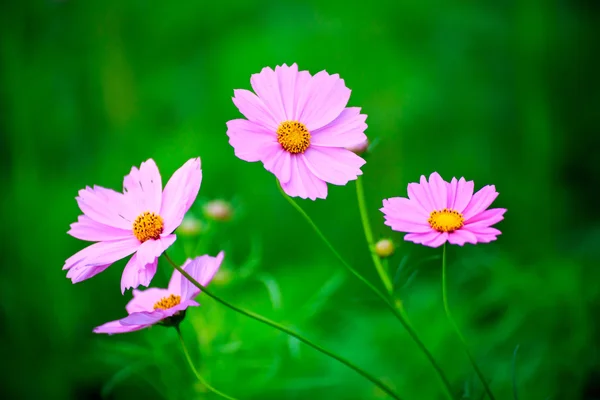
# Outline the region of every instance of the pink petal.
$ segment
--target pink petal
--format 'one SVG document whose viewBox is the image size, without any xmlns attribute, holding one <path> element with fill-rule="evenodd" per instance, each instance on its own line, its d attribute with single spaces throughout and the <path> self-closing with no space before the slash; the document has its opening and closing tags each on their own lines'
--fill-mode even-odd
<svg viewBox="0 0 600 400">
<path fill-rule="evenodd" d="M 495 189 L 495 185 L 489 185 L 484 187 L 474 194 L 468 205 L 466 207 L 463 212 L 463 216 L 466 222 L 474 216 L 480 213 L 490 206 L 495 199 L 498 195 Z"/>
<path fill-rule="evenodd" d="M 312 77 L 308 71 L 298 71 L 298 66 L 294 63 L 292 66 L 288 67 L 284 64 L 282 67 L 277 66 L 275 70 L 278 80 L 280 93 L 282 101 L 285 118 L 287 120 L 298 121 L 300 118 L 303 104 L 299 102 L 301 96 L 311 82 Z"/>
<path fill-rule="evenodd" d="M 102 272 L 112 264 L 104 264 L 106 265 L 90 266 L 79 266 L 69 269 L 67 273 L 67 278 L 72 280 L 72 283 L 78 283 L 82 281 L 86 280 Z"/>
<path fill-rule="evenodd" d="M 456 193 L 458 182 L 457 180 L 454 176 L 451 181 L 452 182 L 446 183 L 447 191 L 447 200 L 448 208 L 450 209 L 454 209 L 454 204 Z"/>
<path fill-rule="evenodd" d="M 465 227 L 485 227 L 492 226 L 505 218 L 503 216 L 506 211 L 506 209 L 497 208 L 493 209 L 489 209 L 478 214 L 465 221 Z"/>
<path fill-rule="evenodd" d="M 194 301 L 186 300 L 175 306 L 165 310 L 161 309 L 154 310 L 150 312 L 145 311 L 133 313 L 126 317 L 120 320 L 121 324 L 126 325 L 144 325 L 149 326 L 157 323 L 176 314 L 181 311 L 186 310 L 190 306 L 198 306 L 199 304 Z"/>
<path fill-rule="evenodd" d="M 306 190 L 307 196 L 309 198 L 312 200 L 316 200 L 316 198 L 326 198 L 327 194 L 327 184 L 322 180 L 316 176 L 309 170 L 304 161 L 301 157 L 297 157 L 297 169 L 299 173 L 303 180 L 304 186 Z"/>
<path fill-rule="evenodd" d="M 268 67 L 264 67 L 259 74 L 253 74 L 250 81 L 254 91 L 263 102 L 270 113 L 276 121 L 282 122 L 286 120 L 286 114 L 284 109 L 281 91 L 279 84 L 278 73 Z"/>
<path fill-rule="evenodd" d="M 429 218 L 430 214 L 423 211 L 423 210 L 416 201 L 400 197 L 395 197 L 383 200 L 383 207 L 381 211 L 388 215 L 396 218 L 419 223 L 420 222 L 426 222 Z"/>
<path fill-rule="evenodd" d="M 420 182 L 419 183 L 422 188 L 423 188 L 423 192 L 427 199 L 429 203 L 433 208 L 429 211 L 437 210 L 436 206 L 436 202 L 434 198 L 434 193 L 433 195 L 432 190 L 428 181 L 424 175 L 423 174 L 420 178 Z"/>
<path fill-rule="evenodd" d="M 335 147 L 348 147 L 365 142 L 367 138 L 364 132 L 367 128 L 365 121 L 367 116 L 360 113 L 361 108 L 355 107 L 350 108 L 345 108 L 337 118 L 325 126 L 312 132 L 310 141 L 312 146 Z"/>
<path fill-rule="evenodd" d="M 473 227 L 469 226 L 471 227 L 465 227 L 462 229 L 467 230 L 468 230 L 476 235 L 494 235 L 496 236 L 501 234 L 501 231 L 495 228 L 491 227 Z"/>
<path fill-rule="evenodd" d="M 92 331 L 95 333 L 103 333 L 111 335 L 114 334 L 131 332 L 143 329 L 148 327 L 150 325 L 122 325 L 119 320 L 109 322 L 97 327 Z"/>
<path fill-rule="evenodd" d="M 458 230 L 448 234 L 448 242 L 457 245 L 462 246 L 466 243 L 477 244 L 477 237 L 473 233 L 463 229 Z"/>
<path fill-rule="evenodd" d="M 489 243 L 498 239 L 496 235 L 477 235 L 478 244 L 479 243 Z"/>
<path fill-rule="evenodd" d="M 462 177 L 458 182 L 454 198 L 453 209 L 457 211 L 462 213 L 473 197 L 474 183 L 473 181 L 467 181 Z"/>
<path fill-rule="evenodd" d="M 309 198 L 314 201 L 317 198 L 326 198 L 327 194 L 327 184 L 322 180 L 312 174 L 305 165 L 302 159 L 301 159 L 296 155 L 291 156 L 291 173 L 290 182 L 280 184 L 285 193 L 293 197 Z"/>
<path fill-rule="evenodd" d="M 163 298 L 169 296 L 174 293 L 169 290 L 160 288 L 149 288 L 145 290 L 133 290 L 133 297 L 126 306 L 126 311 L 130 314 L 137 312 L 141 312 L 145 311 L 152 312 L 154 309 L 154 305 Z"/>
<path fill-rule="evenodd" d="M 306 71 L 301 74 L 298 73 L 298 67 L 295 63 L 288 67 L 285 63 L 283 66 L 276 66 L 275 70 L 275 74 L 277 77 L 279 88 L 284 114 L 285 120 L 296 120 L 296 94 L 299 88 L 301 89 L 306 81 L 307 82 L 310 78 L 310 74 Z"/>
<path fill-rule="evenodd" d="M 277 136 L 276 131 L 270 131 L 263 127 L 255 123 L 241 119 L 236 119 L 227 122 L 227 134 L 229 138 L 229 142 L 234 149 L 235 156 L 245 161 L 254 162 L 264 160 L 266 153 L 275 146 L 281 148 L 281 146 L 277 141 Z"/>
<path fill-rule="evenodd" d="M 437 237 L 433 238 L 430 240 L 426 240 L 422 243 L 425 245 L 434 248 L 440 247 L 442 245 L 448 240 L 448 233 L 446 232 L 439 232 L 439 234 Z"/>
<path fill-rule="evenodd" d="M 264 149 L 266 155 L 263 160 L 263 162 L 265 169 L 274 174 L 281 183 L 285 183 L 289 182 L 291 175 L 291 161 L 292 155 L 286 151 L 277 143 L 275 146 Z"/>
<path fill-rule="evenodd" d="M 138 253 L 134 254 L 126 265 L 123 271 L 121 281 L 121 289 L 123 294 L 129 288 L 136 288 L 141 285 L 142 285 L 147 287 L 155 274 L 157 269 L 158 259 L 155 259 L 149 263 L 140 263 Z"/>
<path fill-rule="evenodd" d="M 299 71 L 297 76 L 295 80 L 294 97 L 294 108 L 293 113 L 290 119 L 294 121 L 299 121 L 304 108 L 304 104 L 301 98 L 312 80 L 311 74 L 307 71 Z"/>
<path fill-rule="evenodd" d="M 142 163 L 139 170 L 133 166 L 129 175 L 125 176 L 123 184 L 125 196 L 132 203 L 138 215 L 144 212 L 150 212 L 159 213 L 162 199 L 162 180 L 158 169 L 154 160 L 150 159 Z"/>
<path fill-rule="evenodd" d="M 389 226 L 394 230 L 402 232 L 423 233 L 433 230 L 427 222 L 428 216 L 422 210 L 415 201 L 404 198 L 396 197 L 397 198 L 383 199 L 383 208 L 379 209 L 384 213 L 385 220 L 385 224 Z"/>
<path fill-rule="evenodd" d="M 298 108 L 301 112 L 298 116 L 298 120 L 304 123 L 311 132 L 323 127 L 331 122 L 339 116 L 348 103 L 351 91 L 345 85 L 344 81 L 340 79 L 338 74 L 330 75 L 325 71 L 319 71 L 308 83 L 299 94 L 298 99 Z"/>
<path fill-rule="evenodd" d="M 332 148 L 311 146 L 304 154 L 300 155 L 299 162 L 303 161 L 312 174 L 320 179 L 333 184 L 340 185 L 345 185 L 348 181 L 356 179 L 358 175 L 362 175 L 360 168 L 366 163 L 363 159 L 354 153 L 344 148 Z"/>
<path fill-rule="evenodd" d="M 234 96 L 233 101 L 238 109 L 247 119 L 249 121 L 259 126 L 263 129 L 270 132 L 275 132 L 280 124 L 283 120 L 276 119 L 274 116 L 262 100 L 253 93 L 247 90 L 239 89 L 234 91 Z"/>
<path fill-rule="evenodd" d="M 126 239 L 111 241 L 105 241 L 96 243 L 89 246 L 80 251 L 65 261 L 64 270 L 70 270 L 71 276 L 67 275 L 69 277 L 78 275 L 86 269 L 93 267 L 102 266 L 106 267 L 118 260 L 127 256 L 137 250 L 140 245 L 138 240 L 132 236 Z M 78 279 L 73 282 L 79 281 L 84 279 Z"/>
<path fill-rule="evenodd" d="M 467 231 L 468 231 L 475 235 L 478 243 L 488 243 L 497 239 L 497 236 L 501 234 L 500 230 L 490 227 L 476 227 L 474 228 L 469 227 L 461 229 Z"/>
<path fill-rule="evenodd" d="M 429 180 L 429 185 L 432 202 L 436 210 L 441 210 L 448 207 L 447 188 L 447 181 L 446 183 L 436 171 L 430 175 Z"/>
<path fill-rule="evenodd" d="M 222 251 L 215 257 L 205 255 L 195 258 L 185 265 L 185 270 L 197 281 L 203 286 L 207 286 L 213 278 L 220 267 L 224 258 L 224 252 Z M 184 276 L 180 275 L 180 294 L 183 299 L 192 299 L 200 293 L 200 290 L 187 279 Z"/>
<path fill-rule="evenodd" d="M 133 235 L 132 229 L 127 230 L 102 224 L 85 215 L 80 215 L 77 222 L 71 224 L 71 228 L 67 233 L 76 238 L 88 241 L 104 241 L 124 239 Z"/>
<path fill-rule="evenodd" d="M 200 304 L 194 300 L 189 299 L 185 301 L 183 295 L 181 298 L 181 303 L 178 305 L 166 311 L 172 312 L 171 316 L 172 315 L 180 311 L 186 310 L 188 307 L 193 306 L 200 306 Z"/>
<path fill-rule="evenodd" d="M 404 240 L 413 242 L 419 244 L 424 244 L 432 241 L 438 238 L 443 234 L 439 232 L 432 229 L 428 232 L 424 233 L 409 233 L 404 236 Z"/>
<path fill-rule="evenodd" d="M 196 306 L 200 306 L 200 305 L 197 301 L 190 299 L 191 300 L 186 300 L 185 303 L 186 307 Z"/>
<path fill-rule="evenodd" d="M 435 208 L 428 195 L 428 187 L 423 184 L 426 184 L 425 177 L 421 176 L 421 183 L 410 183 L 407 188 L 409 199 L 413 201 L 421 207 L 423 211 L 428 215 L 432 212 Z"/>
<path fill-rule="evenodd" d="M 79 195 L 76 199 L 81 210 L 86 216 L 95 221 L 108 226 L 127 230 L 131 230 L 133 226 L 133 222 L 138 215 L 123 194 L 104 188 L 95 185 L 93 188 L 87 187 L 79 191 Z"/>
<path fill-rule="evenodd" d="M 431 231 L 432 228 L 427 224 L 423 224 L 410 222 L 389 217 L 386 217 L 384 224 L 390 226 L 393 230 L 401 232 L 418 233 L 425 233 Z"/>
<path fill-rule="evenodd" d="M 140 284 L 147 287 L 156 273 L 158 258 L 166 249 L 172 245 L 176 238 L 176 235 L 170 235 L 156 240 L 149 240 L 141 244 L 137 252 L 128 262 L 122 274 L 121 285 L 122 292 L 129 288 L 137 288 Z"/>
<path fill-rule="evenodd" d="M 143 243 L 140 247 L 137 252 L 139 261 L 142 263 L 149 263 L 154 261 L 154 259 L 158 257 L 176 241 L 176 235 L 171 234 L 162 236 L 157 240 L 149 240 Z"/>
<path fill-rule="evenodd" d="M 168 317 L 166 310 L 159 309 L 149 312 L 135 312 L 120 320 L 120 323 L 125 326 L 130 325 L 140 325 L 149 326 L 155 324 L 163 319 Z"/>
<path fill-rule="evenodd" d="M 163 194 L 162 206 L 160 212 L 165 224 L 164 228 L 163 235 L 167 235 L 173 232 L 181 223 L 185 214 L 194 202 L 199 191 L 202 178 L 202 172 L 200 166 L 200 158 L 193 158 L 188 161 L 174 173 L 165 187 Z"/>
<path fill-rule="evenodd" d="M 473 229 L 470 227 L 466 227 L 461 230 L 468 231 L 472 233 L 476 236 L 478 243 L 488 243 L 497 239 L 497 236 L 501 234 L 499 230 L 489 227 L 476 227 Z"/>
</svg>

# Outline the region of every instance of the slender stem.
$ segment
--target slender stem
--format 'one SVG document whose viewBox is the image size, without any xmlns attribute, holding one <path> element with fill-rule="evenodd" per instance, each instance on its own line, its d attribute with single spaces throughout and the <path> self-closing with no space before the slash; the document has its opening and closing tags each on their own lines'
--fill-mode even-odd
<svg viewBox="0 0 600 400">
<path fill-rule="evenodd" d="M 389 295 L 392 296 L 394 292 L 394 288 L 389 273 L 389 268 L 387 259 L 381 259 L 375 250 L 375 243 L 370 222 L 369 220 L 361 177 L 358 175 L 356 182 L 356 190 L 359 209 L 364 232 L 371 257 L 374 265 Z M 394 303 L 404 319 L 410 326 L 410 321 L 401 300 L 396 300 Z"/>
<path fill-rule="evenodd" d="M 386 273 L 389 277 L 389 263 L 388 258 L 380 258 L 384 271 L 386 271 Z M 393 288 L 393 285 L 392 286 Z"/>
<path fill-rule="evenodd" d="M 470 361 L 475 371 L 483 385 L 490 400 L 495 400 L 487 381 L 482 373 L 468 347 L 466 340 L 452 317 L 448 304 L 447 291 L 447 279 L 446 244 L 443 245 L 442 266 L 442 290 L 444 307 L 446 315 L 455 332 L 459 338 Z"/>
<path fill-rule="evenodd" d="M 318 345 L 302 336 L 279 324 L 260 315 L 233 305 L 214 294 L 197 281 L 178 265 L 164 252 L 163 254 L 169 263 L 195 286 L 211 298 L 223 305 L 241 314 L 274 328 L 295 338 L 322 353 L 342 363 L 367 379 L 393 398 L 397 400 L 402 399 L 396 394 L 385 384 L 364 370 L 345 359 Z"/>
<path fill-rule="evenodd" d="M 197 378 L 206 388 L 218 395 L 224 398 L 231 400 L 238 400 L 234 398 L 223 393 L 216 389 L 206 382 L 203 377 L 199 373 L 195 367 L 193 363 L 186 345 L 179 327 L 177 324 L 175 328 L 181 343 L 184 354 L 190 367 Z"/>
<path fill-rule="evenodd" d="M 388 272 L 384 267 L 381 261 L 381 259 L 375 251 L 375 244 L 369 219 L 366 204 L 361 177 L 359 175 L 356 180 L 356 190 L 360 215 L 369 251 L 375 267 L 387 291 L 391 295 L 393 292 L 393 285 Z"/>
<path fill-rule="evenodd" d="M 367 280 L 342 257 L 304 210 L 291 198 L 285 193 L 279 184 L 278 185 L 281 193 L 286 200 L 301 214 L 336 257 L 348 270 L 362 282 L 385 303 L 387 307 L 397 318 L 425 356 L 436 371 L 443 383 L 449 398 L 453 399 L 452 387 L 440 366 L 437 363 L 432 355 L 404 317 L 402 313 L 394 305 L 388 297 Z"/>
</svg>

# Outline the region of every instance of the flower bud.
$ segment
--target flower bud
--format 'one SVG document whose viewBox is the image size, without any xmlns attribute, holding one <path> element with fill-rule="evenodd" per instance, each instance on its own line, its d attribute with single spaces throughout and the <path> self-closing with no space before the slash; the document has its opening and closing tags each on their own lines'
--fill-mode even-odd
<svg viewBox="0 0 600 400">
<path fill-rule="evenodd" d="M 375 251 L 378 256 L 382 258 L 385 258 L 390 256 L 394 253 L 395 249 L 393 242 L 389 239 L 380 239 L 375 245 Z"/>
<path fill-rule="evenodd" d="M 364 140 L 364 141 L 353 145 L 346 148 L 346 149 L 351 151 L 358 155 L 362 154 L 362 153 L 366 152 L 369 146 L 369 142 L 368 140 Z"/>
<path fill-rule="evenodd" d="M 202 223 L 200 220 L 189 214 L 187 214 L 180 225 L 177 229 L 178 233 L 184 236 L 194 236 L 199 234 L 202 230 Z"/>
<path fill-rule="evenodd" d="M 206 217 L 218 221 L 228 221 L 231 219 L 233 212 L 231 205 L 227 202 L 223 200 L 214 200 L 205 204 L 203 210 Z"/>
</svg>

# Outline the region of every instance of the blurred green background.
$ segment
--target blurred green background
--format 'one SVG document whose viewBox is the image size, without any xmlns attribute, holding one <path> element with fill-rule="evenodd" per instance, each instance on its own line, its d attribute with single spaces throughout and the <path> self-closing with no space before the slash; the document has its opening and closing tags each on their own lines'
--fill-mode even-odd
<svg viewBox="0 0 600 400">
<path fill-rule="evenodd" d="M 0 283 L 1 398 L 46 399 L 216 398 L 197 385 L 184 360 L 174 330 L 158 327 L 132 334 L 108 337 L 92 334 L 92 327 L 123 316 L 131 293 L 121 296 L 119 282 L 124 260 L 93 279 L 73 286 L 61 270 L 64 260 L 87 244 L 65 234 L 80 212 L 74 199 L 79 189 L 92 184 L 118 189 L 131 166 L 154 157 L 165 180 L 188 159 L 200 155 L 205 179 L 191 214 L 204 221 L 200 237 L 180 237 L 171 253 L 178 262 L 194 252 L 227 252 L 225 264 L 212 289 L 233 302 L 280 321 L 357 363 L 394 387 L 403 399 L 443 399 L 438 378 L 392 315 L 345 270 L 277 191 L 273 176 L 258 163 L 249 164 L 236 158 L 226 136 L 226 120 L 241 117 L 231 100 L 234 88 L 250 88 L 249 77 L 266 66 L 297 62 L 302 70 L 338 72 L 352 90 L 350 106 L 360 106 L 368 116 L 368 137 L 379 140 L 363 169 L 367 200 L 376 237 L 391 236 L 400 246 L 389 262 L 393 272 L 402 261 L 419 273 L 404 287 L 407 273 L 399 278 L 399 293 L 416 328 L 448 374 L 459 398 L 479 399 L 483 390 L 443 315 L 440 288 L 440 260 L 427 259 L 441 252 L 409 243 L 383 225 L 381 198 L 406 195 L 406 184 L 432 172 L 475 179 L 476 188 L 495 183 L 500 195 L 493 205 L 508 208 L 500 239 L 492 244 L 449 248 L 450 305 L 498 399 L 512 398 L 513 350 L 519 345 L 515 371 L 521 399 L 600 399 L 598 343 L 600 228 L 596 196 L 600 184 L 598 114 L 599 3 L 591 1 L 367 1 L 292 1 L 157 2 L 108 0 L 3 2 L 0 14 L 1 72 L 0 154 L 3 220 Z M 202 308 L 191 310 L 182 328 L 199 369 L 213 385 L 241 399 L 365 399 L 386 397 L 352 371 L 290 338 L 201 297 Z M 347 259 L 380 287 L 362 234 L 353 182 L 346 187 L 331 187 L 327 201 L 299 201 Z M 202 215 L 202 204 L 218 197 L 232 202 L 237 210 L 231 223 L 208 222 Z M 165 285 L 172 270 L 162 261 L 153 284 Z"/>
</svg>

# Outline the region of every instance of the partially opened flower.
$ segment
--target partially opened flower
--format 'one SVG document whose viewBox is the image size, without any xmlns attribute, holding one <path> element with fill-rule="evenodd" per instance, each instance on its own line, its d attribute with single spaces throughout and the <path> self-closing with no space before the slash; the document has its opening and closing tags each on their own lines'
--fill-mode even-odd
<svg viewBox="0 0 600 400">
<path fill-rule="evenodd" d="M 360 168 L 366 161 L 345 148 L 365 140 L 366 116 L 356 107 L 346 108 L 351 92 L 337 74 L 331 76 L 323 70 L 312 77 L 308 71 L 298 71 L 297 65 L 288 66 L 284 64 L 273 69 L 266 67 L 259 73 L 251 76 L 251 84 L 255 94 L 247 90 L 235 90 L 233 101 L 239 110 L 247 119 L 235 119 L 227 123 L 229 140 L 237 157 L 250 162 L 261 161 L 267 170 L 274 173 L 287 195 L 310 199 L 327 198 L 327 183 L 342 185 L 362 174 Z"/>
<path fill-rule="evenodd" d="M 167 289 L 151 288 L 142 291 L 133 289 L 133 298 L 126 306 L 126 310 L 129 315 L 122 319 L 109 322 L 95 328 L 93 332 L 110 334 L 131 332 L 146 328 L 158 323 L 166 325 L 176 325 L 184 318 L 187 307 L 200 305 L 194 299 L 201 291 L 176 270 L 175 270 L 171 278 Z M 206 255 L 187 260 L 182 268 L 203 286 L 207 285 L 212 279 L 223 261 L 224 253 L 220 252 L 216 257 Z"/>
<path fill-rule="evenodd" d="M 421 176 L 420 183 L 409 183 L 408 188 L 408 198 L 397 197 L 383 200 L 383 208 L 379 209 L 385 214 L 385 224 L 389 226 L 394 230 L 408 233 L 404 238 L 408 241 L 432 247 L 438 247 L 447 241 L 452 244 L 463 245 L 467 243 L 487 243 L 496 239 L 501 232 L 491 226 L 503 219 L 506 209 L 501 208 L 487 209 L 498 195 L 493 185 L 485 186 L 473 195 L 474 185 L 473 181 L 466 181 L 463 177 L 458 180 L 454 177 L 450 183 L 444 181 L 438 173 L 432 173 L 427 181 L 425 176 Z"/>
<path fill-rule="evenodd" d="M 148 286 L 156 271 L 158 258 L 175 240 L 176 236 L 172 233 L 179 225 L 198 194 L 202 176 L 199 157 L 189 160 L 173 174 L 163 191 L 161 177 L 155 162 L 151 159 L 142 163 L 139 169 L 133 167 L 129 175 L 124 178 L 124 192 L 120 193 L 112 190 L 97 186 L 83 188 L 76 199 L 83 214 L 78 217 L 78 221 L 72 224 L 68 234 L 82 240 L 98 242 L 85 248 L 66 260 L 63 269 L 68 270 L 67 277 L 75 283 L 85 280 L 103 271 L 116 261 L 134 253 L 124 269 L 121 281 L 121 289 L 135 288 L 141 285 Z"/>
</svg>

